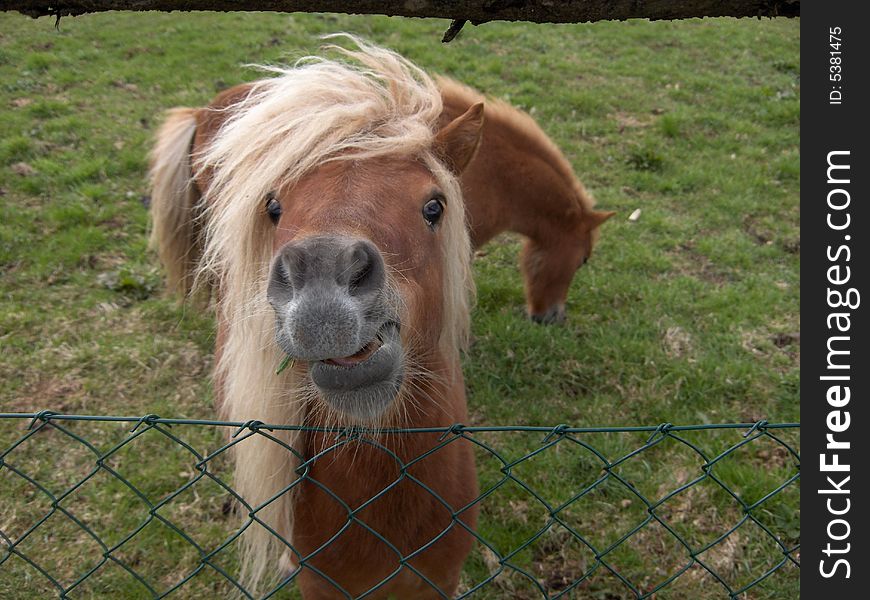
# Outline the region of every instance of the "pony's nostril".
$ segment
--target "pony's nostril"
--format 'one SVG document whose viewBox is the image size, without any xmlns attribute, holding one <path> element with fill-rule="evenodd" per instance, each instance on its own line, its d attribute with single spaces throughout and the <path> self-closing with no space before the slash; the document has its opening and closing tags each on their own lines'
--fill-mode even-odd
<svg viewBox="0 0 870 600">
<path fill-rule="evenodd" d="M 348 264 L 340 270 L 347 276 L 348 292 L 352 295 L 361 295 L 381 287 L 385 278 L 383 261 L 377 249 L 368 242 L 361 241 L 354 244 L 351 251 L 346 254 Z"/>
<path fill-rule="evenodd" d="M 305 271 L 306 266 L 303 254 L 297 247 L 285 246 L 281 251 L 271 268 L 267 291 L 267 299 L 274 305 L 281 305 L 290 301 L 304 286 Z"/>
<path fill-rule="evenodd" d="M 351 294 L 354 294 L 359 288 L 363 286 L 371 274 L 372 268 L 370 264 L 366 264 L 354 274 L 349 282 L 349 290 Z"/>
<path fill-rule="evenodd" d="M 296 249 L 288 258 L 285 263 L 291 287 L 298 290 L 304 287 L 306 279 L 308 276 L 308 261 L 305 252 Z"/>
<path fill-rule="evenodd" d="M 304 251 L 299 248 L 287 246 L 283 250 L 277 274 L 290 289 L 297 291 L 304 287 L 307 267 Z"/>
</svg>

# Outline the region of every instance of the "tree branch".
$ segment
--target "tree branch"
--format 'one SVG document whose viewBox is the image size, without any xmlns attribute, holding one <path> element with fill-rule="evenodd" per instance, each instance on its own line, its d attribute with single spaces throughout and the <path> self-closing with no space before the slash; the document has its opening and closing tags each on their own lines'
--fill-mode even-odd
<svg viewBox="0 0 870 600">
<path fill-rule="evenodd" d="M 797 17 L 800 13 L 800 0 L 454 0 L 256 0 L 252 1 L 232 0 L 0 0 L 0 11 L 16 11 L 33 17 L 48 16 L 70 16 L 114 10 L 133 11 L 219 11 L 330 12 L 356 14 L 384 14 L 393 16 L 450 18 L 457 22 L 465 20 L 477 24 L 498 20 L 565 23 L 642 18 L 654 20 L 702 17 Z"/>
</svg>

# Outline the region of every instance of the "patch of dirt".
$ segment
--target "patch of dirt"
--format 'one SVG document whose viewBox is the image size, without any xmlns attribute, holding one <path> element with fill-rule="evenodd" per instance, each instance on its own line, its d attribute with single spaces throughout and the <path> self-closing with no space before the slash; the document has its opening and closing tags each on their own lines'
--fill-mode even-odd
<svg viewBox="0 0 870 600">
<path fill-rule="evenodd" d="M 566 531 L 550 529 L 543 538 L 543 543 L 539 542 L 535 547 L 534 559 L 534 570 L 540 581 L 549 592 L 558 592 L 565 589 L 575 581 L 583 576 L 587 568 L 586 558 L 579 550 L 576 543 L 572 543 L 572 535 Z"/>
<path fill-rule="evenodd" d="M 739 531 L 735 531 L 721 542 L 717 544 L 701 555 L 702 560 L 706 563 L 711 566 L 714 571 L 721 576 L 728 576 L 734 573 L 737 561 L 743 553 L 744 547 L 743 541 Z"/>
<path fill-rule="evenodd" d="M 743 231 L 758 245 L 771 245 L 776 243 L 781 247 L 783 251 L 789 254 L 800 254 L 800 238 L 782 239 L 777 240 L 775 235 L 756 222 L 756 220 L 752 215 L 748 215 L 743 219 L 742 226 Z"/>
<path fill-rule="evenodd" d="M 770 339 L 773 343 L 773 344 L 779 348 L 783 348 L 793 344 L 800 345 L 800 332 L 793 332 L 791 333 L 778 333 L 771 336 Z"/>
<path fill-rule="evenodd" d="M 758 245 L 767 245 L 772 243 L 772 235 L 768 232 L 763 230 L 756 222 L 752 215 L 747 215 L 742 222 L 742 228 L 746 234 L 750 236 Z"/>
<path fill-rule="evenodd" d="M 473 408 L 469 407 L 469 424 L 472 426 L 485 424 L 487 421 L 487 415 L 479 407 Z"/>
<path fill-rule="evenodd" d="M 781 244 L 784 251 L 790 254 L 800 254 L 800 238 L 793 240 L 787 240 L 782 242 Z"/>
<path fill-rule="evenodd" d="M 128 259 L 123 254 L 109 253 L 100 253 L 92 255 L 92 264 L 88 266 L 94 269 L 102 272 L 120 268 L 122 266 L 127 263 Z"/>
<path fill-rule="evenodd" d="M 740 517 L 736 514 L 730 514 L 730 510 L 726 508 L 723 515 L 712 497 L 713 490 L 710 486 L 703 483 L 699 483 L 673 497 L 663 504 L 656 510 L 656 514 L 670 525 L 683 524 L 690 525 L 693 539 L 689 540 L 691 545 L 698 547 L 710 542 L 719 534 L 723 533 L 723 524 L 730 524 Z M 660 489 L 660 497 L 679 486 L 663 485 Z M 689 475 L 687 471 L 682 471 L 685 481 L 680 477 L 680 486 L 687 482 Z"/>
<path fill-rule="evenodd" d="M 774 358 L 786 356 L 789 360 L 787 364 L 774 365 L 779 371 L 784 371 L 799 363 L 800 355 L 800 331 L 788 331 L 788 327 L 794 327 L 795 323 L 772 323 L 769 329 L 743 331 L 740 335 L 740 345 L 746 351 L 758 357 Z M 770 329 L 780 330 L 772 333 Z"/>
<path fill-rule="evenodd" d="M 527 581 L 511 569 L 503 571 L 485 586 L 490 590 L 497 590 L 501 597 L 523 600 L 534 598 L 517 587 Z M 490 574 L 498 571 L 501 567 L 497 555 L 485 546 L 480 546 L 479 551 L 481 558 Z M 458 590 L 459 594 L 466 592 L 478 582 L 468 581 L 466 572 L 463 572 Z"/>
<path fill-rule="evenodd" d="M 676 489 L 688 482 L 690 475 L 688 469 L 681 467 L 677 467 L 673 473 L 666 481 L 662 482 L 658 488 L 656 497 L 661 498 L 675 489 Z M 681 494 L 676 497 L 683 497 L 687 494 Z"/>
<path fill-rule="evenodd" d="M 666 329 L 662 337 L 662 342 L 666 355 L 672 359 L 682 358 L 693 353 L 694 349 L 691 335 L 685 330 L 678 326 L 671 326 Z"/>
<path fill-rule="evenodd" d="M 567 531 L 551 529 L 536 542 L 533 548 L 532 565 L 523 568 L 548 592 L 548 596 L 559 593 L 585 574 L 587 567 L 587 560 L 579 549 L 577 543 L 571 543 L 572 536 Z M 541 593 L 526 577 L 508 567 L 486 586 L 499 597 L 510 598 L 514 600 L 530 600 L 541 597 Z M 498 558 L 489 548 L 480 545 L 479 550 L 480 556 L 489 573 L 496 573 L 501 567 Z M 475 583 L 466 579 L 464 573 L 459 589 L 460 593 L 469 590 Z"/>
<path fill-rule="evenodd" d="M 790 464 L 796 463 L 796 459 L 783 447 L 779 445 L 771 446 L 759 449 L 753 457 L 753 462 L 758 464 L 761 467 L 767 468 L 774 467 L 780 468 Z"/>
<path fill-rule="evenodd" d="M 126 58 L 129 59 L 141 54 L 149 54 L 153 51 L 150 47 L 144 46 L 136 46 L 128 49 L 124 53 Z M 159 55 L 163 55 L 163 52 L 158 52 Z"/>
<path fill-rule="evenodd" d="M 628 129 L 648 127 L 651 123 L 651 121 L 639 119 L 637 116 L 629 113 L 618 112 L 608 115 L 608 118 L 617 122 L 619 129 L 619 134 Z"/>
<path fill-rule="evenodd" d="M 19 162 L 14 164 L 10 167 L 13 173 L 22 177 L 28 177 L 33 175 L 37 173 L 36 169 L 30 165 L 24 162 Z"/>
<path fill-rule="evenodd" d="M 120 80 L 115 80 L 117 81 L 112 82 L 112 86 L 129 92 L 138 92 L 139 88 L 136 84 L 131 83 Z"/>
<path fill-rule="evenodd" d="M 76 371 L 66 373 L 62 376 L 55 376 L 39 380 L 33 384 L 26 386 L 23 392 L 11 400 L 11 408 L 13 412 L 30 413 L 48 409 L 58 412 L 70 412 L 75 407 L 80 406 L 84 395 L 84 389 L 83 380 Z"/>
<path fill-rule="evenodd" d="M 706 256 L 696 250 L 693 239 L 678 245 L 676 249 L 668 251 L 667 254 L 675 264 L 676 273 L 693 277 L 702 281 L 719 286 L 735 281 L 734 275 L 718 266 Z"/>
<path fill-rule="evenodd" d="M 520 522 L 524 524 L 528 522 L 529 505 L 527 501 L 523 500 L 509 500 L 508 503 L 512 515 Z"/>
</svg>

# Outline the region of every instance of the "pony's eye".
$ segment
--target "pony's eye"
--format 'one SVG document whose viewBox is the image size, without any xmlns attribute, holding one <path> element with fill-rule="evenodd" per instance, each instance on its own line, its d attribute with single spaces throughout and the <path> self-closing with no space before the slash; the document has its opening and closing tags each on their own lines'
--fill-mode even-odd
<svg viewBox="0 0 870 600">
<path fill-rule="evenodd" d="M 281 204 L 277 200 L 274 192 L 268 192 L 266 199 L 266 210 L 269 217 L 273 224 L 277 224 L 281 216 L 282 212 Z"/>
<path fill-rule="evenodd" d="M 444 208 L 440 197 L 434 197 L 428 201 L 423 207 L 422 212 L 423 217 L 429 227 L 433 229 L 442 217 Z"/>
</svg>

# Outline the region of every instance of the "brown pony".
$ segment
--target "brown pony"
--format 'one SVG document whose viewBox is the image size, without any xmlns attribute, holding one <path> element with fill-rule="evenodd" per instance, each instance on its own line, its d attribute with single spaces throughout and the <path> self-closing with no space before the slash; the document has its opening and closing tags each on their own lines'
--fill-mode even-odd
<svg viewBox="0 0 870 600">
<path fill-rule="evenodd" d="M 602 223 L 616 213 L 593 210 L 594 201 L 576 177 L 569 162 L 530 116 L 501 101 L 487 98 L 487 115 L 479 151 L 462 174 L 461 183 L 465 198 L 472 245 L 477 249 L 502 231 L 514 231 L 526 237 L 521 256 L 521 269 L 524 276 L 528 314 L 535 321 L 547 323 L 564 321 L 568 290 L 574 274 L 590 257 Z M 444 106 L 441 123 L 448 123 L 476 104 L 484 101 L 484 97 L 474 90 L 447 78 L 438 78 Z"/>
<path fill-rule="evenodd" d="M 438 125 L 443 105 L 436 83 L 406 59 L 353 38 L 358 50 L 340 49 L 342 60 L 308 58 L 289 69 L 269 68 L 275 75 L 219 97 L 206 109 L 175 109 L 159 132 L 151 163 L 153 238 L 173 286 L 185 292 L 198 283 L 214 286 L 219 326 L 215 388 L 225 417 L 231 420 L 315 426 L 444 427 L 467 419 L 459 352 L 467 336 L 471 292 L 470 247 L 458 174 L 471 159 L 480 141 L 484 105 L 476 104 L 448 124 Z M 283 447 L 256 433 L 235 446 L 234 488 L 253 509 L 244 540 L 242 581 L 254 591 L 262 580 L 276 581 L 282 553 L 306 600 L 355 596 L 374 590 L 368 597 L 438 598 L 455 593 L 463 561 L 470 550 L 478 509 L 463 509 L 478 493 L 471 447 L 461 439 L 403 470 L 405 465 L 439 443 L 435 434 L 404 436 L 384 432 L 324 453 L 335 443 L 336 434 L 277 431 L 272 435 L 303 452 L 307 474 L 296 486 L 298 461 Z M 276 372 L 285 355 L 295 359 L 290 368 Z M 404 475 L 410 475 L 440 496 L 446 504 Z M 282 544 L 260 521 L 292 543 Z"/>
</svg>

